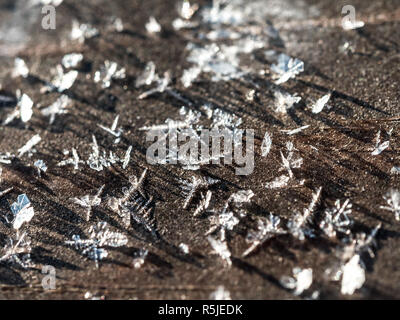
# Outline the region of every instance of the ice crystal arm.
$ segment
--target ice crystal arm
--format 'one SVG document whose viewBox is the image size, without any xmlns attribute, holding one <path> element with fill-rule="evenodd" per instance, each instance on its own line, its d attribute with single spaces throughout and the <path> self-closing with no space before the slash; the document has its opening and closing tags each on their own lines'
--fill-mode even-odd
<svg viewBox="0 0 400 320">
<path fill-rule="evenodd" d="M 321 112 L 325 106 L 328 102 L 331 96 L 331 94 L 326 94 L 328 95 L 325 95 L 316 101 L 314 105 L 312 107 L 312 113 L 316 114 Z"/>
<path fill-rule="evenodd" d="M 269 154 L 272 144 L 272 138 L 271 136 L 267 131 L 264 136 L 264 138 L 261 147 L 261 151 L 262 151 L 261 155 L 264 157 L 265 157 Z"/>
<path fill-rule="evenodd" d="M 33 136 L 25 145 L 18 150 L 18 157 L 20 157 L 26 153 L 27 152 L 28 152 L 41 141 L 41 139 L 40 135 L 36 134 L 38 135 Z"/>
</svg>

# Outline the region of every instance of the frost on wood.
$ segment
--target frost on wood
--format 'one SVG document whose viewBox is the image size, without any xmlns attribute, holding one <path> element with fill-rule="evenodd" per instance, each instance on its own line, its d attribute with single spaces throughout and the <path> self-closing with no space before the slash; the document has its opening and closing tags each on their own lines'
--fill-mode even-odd
<svg viewBox="0 0 400 320">
<path fill-rule="evenodd" d="M 229 268 L 232 264 L 231 257 L 231 253 L 229 249 L 226 241 L 221 241 L 212 237 L 213 236 L 208 236 L 207 239 L 213 249 L 214 252 L 222 258 Z"/>
<path fill-rule="evenodd" d="M 210 299 L 213 300 L 231 300 L 230 292 L 223 287 L 225 286 L 218 286 L 217 289 L 210 294 Z"/>
<path fill-rule="evenodd" d="M 383 197 L 386 201 L 388 205 L 389 206 L 380 206 L 381 209 L 387 210 L 393 213 L 394 213 L 396 221 L 400 221 L 400 193 L 398 190 L 394 189 L 390 189 Z"/>
<path fill-rule="evenodd" d="M 312 284 L 313 278 L 313 273 L 311 268 L 307 269 L 295 268 L 293 268 L 293 277 L 289 277 L 285 276 L 281 278 L 281 284 L 286 288 L 292 290 L 294 295 L 301 295 L 305 290 L 309 289 Z"/>
<path fill-rule="evenodd" d="M 66 241 L 65 243 L 68 245 L 74 246 L 76 250 L 80 250 L 82 254 L 87 256 L 91 259 L 95 261 L 97 269 L 99 266 L 99 261 L 107 257 L 109 252 L 104 247 L 118 247 L 125 246 L 128 242 L 128 238 L 124 234 L 116 232 L 110 231 L 107 222 L 98 222 L 98 223 L 90 227 L 88 231 L 88 239 L 81 239 L 79 235 L 72 235 L 72 241 Z"/>
<path fill-rule="evenodd" d="M 33 147 L 37 145 L 41 140 L 41 138 L 38 134 L 34 136 L 33 136 L 26 144 L 19 149 L 18 150 L 18 157 L 20 157 L 26 153 L 29 152 L 33 151 Z"/>
<path fill-rule="evenodd" d="M 258 221 L 257 231 L 250 231 L 247 236 L 247 241 L 251 243 L 250 247 L 244 252 L 242 256 L 245 257 L 247 256 L 263 245 L 264 243 L 275 236 L 287 233 L 285 230 L 280 227 L 280 218 L 271 214 L 270 213 L 269 218 L 265 219 L 259 218 Z"/>
<path fill-rule="evenodd" d="M 112 80 L 119 79 L 123 79 L 126 77 L 125 72 L 126 72 L 125 68 L 118 69 L 118 64 L 115 62 L 110 62 L 109 60 L 105 60 L 104 64 L 105 65 L 101 66 L 100 70 L 95 72 L 94 77 L 94 82 L 98 83 L 101 82 L 102 88 L 106 88 L 110 87 L 111 83 Z"/>
<path fill-rule="evenodd" d="M 14 229 L 19 230 L 24 222 L 29 223 L 33 217 L 34 215 L 34 210 L 32 206 L 31 207 L 31 203 L 26 194 L 22 194 L 18 196 L 17 201 L 12 204 L 10 208 L 12 213 L 12 219 L 13 220 L 9 221 L 12 225 Z"/>
<path fill-rule="evenodd" d="M 98 191 L 95 196 L 87 195 L 84 196 L 80 198 L 73 198 L 72 201 L 82 207 L 87 209 L 86 214 L 86 221 L 89 221 L 92 213 L 93 207 L 98 206 L 101 204 L 101 194 L 105 186 L 106 185 L 102 185 Z"/>
<path fill-rule="evenodd" d="M 71 101 L 67 95 L 62 95 L 51 105 L 41 110 L 41 113 L 45 116 L 49 116 L 49 124 L 53 124 L 54 121 L 57 114 L 63 114 L 67 113 L 67 109 L 66 108 L 71 102 Z"/>
<path fill-rule="evenodd" d="M 277 74 L 278 78 L 275 82 L 275 84 L 280 84 L 284 83 L 290 79 L 296 77 L 300 73 L 304 71 L 304 62 L 298 59 L 290 57 L 285 54 L 280 54 L 278 57 L 278 63 L 271 66 L 271 70 Z"/>
<path fill-rule="evenodd" d="M 320 223 L 319 226 L 326 235 L 331 238 L 336 237 L 337 233 L 341 233 L 347 235 L 351 234 L 351 229 L 350 229 L 353 224 L 352 220 L 349 216 L 352 211 L 352 205 L 349 199 L 346 199 L 342 205 L 339 199 L 335 201 L 335 207 L 331 208 L 325 210 L 323 218 Z"/>
<path fill-rule="evenodd" d="M 30 256 L 31 248 L 31 242 L 26 235 L 25 232 L 21 234 L 17 234 L 15 238 L 12 237 L 8 238 L 7 242 L 3 250 L 3 254 L 0 258 L 0 262 L 6 262 L 4 263 L 14 264 L 26 269 L 33 266 Z"/>
</svg>

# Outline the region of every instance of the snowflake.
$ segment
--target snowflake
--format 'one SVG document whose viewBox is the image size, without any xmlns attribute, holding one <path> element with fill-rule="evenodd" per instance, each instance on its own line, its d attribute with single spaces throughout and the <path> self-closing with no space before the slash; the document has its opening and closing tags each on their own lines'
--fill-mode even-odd
<svg viewBox="0 0 400 320">
<path fill-rule="evenodd" d="M 100 196 L 105 186 L 106 185 L 102 185 L 95 196 L 87 195 L 84 196 L 80 198 L 73 198 L 72 201 L 77 204 L 85 208 L 87 208 L 86 215 L 86 221 L 89 221 L 91 216 L 92 211 L 94 206 L 99 206 L 101 203 L 101 198 Z"/>
<path fill-rule="evenodd" d="M 99 261 L 107 257 L 109 252 L 103 247 L 118 247 L 125 246 L 128 242 L 127 237 L 123 234 L 117 232 L 113 232 L 109 230 L 108 224 L 105 222 L 98 222 L 98 223 L 90 227 L 88 231 L 88 239 L 81 239 L 79 235 L 72 235 L 72 241 L 66 241 L 65 243 L 68 245 L 75 246 L 76 250 L 81 250 L 82 254 L 87 256 L 91 259 L 95 261 L 97 269 L 99 266 Z"/>
<path fill-rule="evenodd" d="M 247 236 L 247 241 L 252 242 L 251 246 L 244 252 L 242 256 L 245 257 L 247 256 L 263 245 L 268 240 L 278 235 L 288 233 L 279 226 L 280 222 L 280 218 L 271 214 L 268 219 L 258 219 L 258 224 L 257 231 L 253 232 L 253 231 L 249 232 Z"/>
<path fill-rule="evenodd" d="M 0 258 L 0 262 L 4 262 L 12 264 L 16 264 L 20 266 L 25 269 L 34 266 L 30 258 L 31 246 L 31 241 L 26 237 L 26 233 L 21 234 L 17 234 L 15 239 L 10 237 L 7 242 L 6 246 L 4 248 L 4 253 Z"/>
<path fill-rule="evenodd" d="M 400 219 L 400 193 L 399 191 L 394 189 L 390 189 L 383 197 L 386 201 L 388 205 L 389 206 L 380 206 L 381 209 L 387 210 L 392 212 L 395 214 L 395 218 L 398 222 Z"/>
<path fill-rule="evenodd" d="M 349 235 L 351 231 L 350 228 L 354 222 L 349 217 L 352 211 L 352 205 L 348 198 L 342 205 L 339 200 L 336 200 L 334 208 L 330 208 L 325 210 L 323 219 L 319 225 L 322 231 L 328 236 L 332 238 L 336 236 L 337 232 L 343 233 L 344 234 Z"/>
</svg>

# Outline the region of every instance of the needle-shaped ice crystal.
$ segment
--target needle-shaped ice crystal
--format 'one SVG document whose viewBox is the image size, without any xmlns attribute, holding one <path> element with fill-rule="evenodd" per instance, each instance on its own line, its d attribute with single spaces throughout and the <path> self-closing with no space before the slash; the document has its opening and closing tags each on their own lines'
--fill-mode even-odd
<svg viewBox="0 0 400 320">
<path fill-rule="evenodd" d="M 67 109 L 66 108 L 71 102 L 70 98 L 66 95 L 62 95 L 51 105 L 41 110 L 41 112 L 44 116 L 48 116 L 50 117 L 49 122 L 51 124 L 53 123 L 57 114 L 63 114 L 67 113 Z"/>
<path fill-rule="evenodd" d="M 42 160 L 36 160 L 38 161 L 34 162 L 34 166 L 37 168 L 39 177 L 41 176 L 41 172 L 45 172 L 44 173 L 47 171 L 47 167 L 44 161 Z"/>
<path fill-rule="evenodd" d="M 312 113 L 316 114 L 320 113 L 328 102 L 331 97 L 331 94 L 326 94 L 328 95 L 325 95 L 316 101 L 314 105 L 312 107 Z"/>
<path fill-rule="evenodd" d="M 92 213 L 93 207 L 98 206 L 101 204 L 101 194 L 105 186 L 106 185 L 102 185 L 95 196 L 87 195 L 84 196 L 80 198 L 73 198 L 72 201 L 77 204 L 87 209 L 86 214 L 86 221 L 89 221 Z"/>
<path fill-rule="evenodd" d="M 79 156 L 76 150 L 77 149 L 72 148 L 72 157 L 66 160 L 64 160 L 58 163 L 57 166 L 64 166 L 72 164 L 74 166 L 74 170 L 79 170 L 79 164 L 82 163 L 80 164 L 86 163 L 82 160 L 80 160 Z M 69 154 L 68 150 L 66 154 Z"/>
<path fill-rule="evenodd" d="M 257 231 L 252 231 L 248 233 L 247 237 L 247 241 L 252 243 L 250 247 L 244 252 L 242 256 L 245 257 L 253 252 L 267 241 L 272 238 L 278 235 L 284 234 L 287 232 L 280 227 L 280 218 L 271 214 L 268 219 L 258 219 Z"/>
<path fill-rule="evenodd" d="M 31 203 L 26 194 L 22 194 L 18 196 L 17 201 L 12 204 L 10 208 L 13 215 L 12 221 L 11 222 L 14 229 L 19 230 L 23 223 L 28 223 L 30 222 L 34 215 L 34 210 L 32 206 L 31 207 Z"/>
<path fill-rule="evenodd" d="M 0 258 L 0 262 L 4 262 L 18 265 L 25 269 L 33 266 L 30 256 L 31 248 L 31 243 L 27 236 L 25 232 L 21 234 L 17 234 L 15 239 L 10 237 L 7 242 L 3 250 L 3 254 Z"/>
<path fill-rule="evenodd" d="M 386 201 L 388 205 L 389 206 L 380 206 L 381 209 L 387 210 L 393 212 L 397 221 L 400 221 L 400 193 L 398 190 L 394 189 L 390 189 L 383 197 Z"/>
<path fill-rule="evenodd" d="M 36 134 L 38 135 L 33 136 L 24 146 L 19 149 L 18 150 L 18 157 L 20 157 L 26 153 L 27 152 L 31 151 L 33 147 L 37 145 L 41 140 L 41 139 L 40 135 Z"/>
<path fill-rule="evenodd" d="M 24 123 L 28 122 L 31 118 L 33 114 L 32 106 L 33 108 L 33 102 L 28 95 L 24 94 L 23 94 L 21 98 L 18 101 L 18 103 L 14 111 L 10 114 L 7 117 L 3 124 L 6 125 L 13 121 L 15 118 L 19 117 Z"/>
<path fill-rule="evenodd" d="M 287 114 L 288 110 L 292 108 L 293 106 L 301 101 L 301 97 L 299 97 L 296 95 L 292 95 L 286 92 L 277 91 L 274 93 L 275 99 L 275 112 L 283 114 Z"/>
<path fill-rule="evenodd" d="M 272 143 L 272 135 L 270 135 L 266 130 L 264 137 L 263 142 L 262 140 L 261 151 L 261 155 L 264 157 L 266 157 L 269 153 L 271 149 Z"/>
<path fill-rule="evenodd" d="M 119 115 L 117 115 L 111 127 L 112 128 L 109 128 L 99 124 L 98 125 L 100 128 L 114 136 L 116 138 L 114 142 L 116 144 L 118 144 L 120 141 L 122 132 L 123 132 L 122 128 L 119 128 L 117 129 L 119 119 Z"/>
<path fill-rule="evenodd" d="M 126 76 L 125 71 L 126 73 L 126 68 L 122 68 L 118 69 L 118 64 L 115 62 L 111 62 L 113 61 L 106 60 L 103 66 L 101 66 L 100 70 L 95 72 L 94 78 L 94 82 L 98 83 L 101 82 L 102 86 L 102 88 L 106 88 L 110 87 L 111 83 L 112 80 L 117 79 L 124 79 Z"/>
<path fill-rule="evenodd" d="M 352 211 L 352 205 L 348 198 L 342 205 L 339 199 L 335 201 L 335 207 L 331 208 L 325 210 L 323 218 L 319 225 L 321 229 L 327 236 L 331 237 L 335 237 L 338 232 L 349 235 L 351 231 L 350 229 L 353 223 L 353 222 L 349 216 Z"/>
<path fill-rule="evenodd" d="M 390 142 L 389 140 L 382 143 L 381 142 L 381 131 L 379 130 L 376 137 L 376 141 L 375 148 L 372 152 L 371 154 L 374 155 L 378 155 L 382 153 L 383 151 L 389 147 Z"/>
<path fill-rule="evenodd" d="M 71 241 L 64 242 L 68 245 L 74 246 L 76 249 L 81 251 L 83 255 L 89 256 L 89 259 L 94 260 L 98 269 L 99 265 L 99 261 L 102 260 L 108 256 L 108 251 L 103 247 L 118 247 L 125 246 L 128 242 L 128 238 L 124 234 L 116 232 L 110 231 L 107 222 L 99 222 L 89 228 L 88 233 L 88 239 L 81 239 L 79 235 L 74 235 Z"/>
<path fill-rule="evenodd" d="M 293 135 L 298 133 L 308 128 L 309 126 L 310 128 L 310 125 L 306 125 L 295 129 L 289 130 L 281 130 L 281 132 L 283 132 L 287 134 L 288 135 Z"/>
<path fill-rule="evenodd" d="M 132 146 L 129 146 L 127 150 L 123 159 L 122 160 L 122 168 L 125 170 L 128 165 L 130 160 L 132 148 Z"/>
<path fill-rule="evenodd" d="M 271 70 L 277 74 L 279 78 L 275 83 L 280 84 L 284 83 L 290 79 L 297 77 L 295 76 L 304 71 L 304 62 L 298 59 L 290 57 L 285 54 L 280 54 L 278 57 L 278 63 L 271 66 Z"/>
</svg>

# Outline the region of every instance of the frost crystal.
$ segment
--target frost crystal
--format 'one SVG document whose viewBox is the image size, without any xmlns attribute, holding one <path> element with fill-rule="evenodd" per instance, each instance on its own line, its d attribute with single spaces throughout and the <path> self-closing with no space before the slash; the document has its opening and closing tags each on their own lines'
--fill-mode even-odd
<svg viewBox="0 0 400 320">
<path fill-rule="evenodd" d="M 79 163 L 85 163 L 84 161 L 80 160 L 77 152 L 76 149 L 72 148 L 72 158 L 67 159 L 62 161 L 57 164 L 59 166 L 64 166 L 72 164 L 74 166 L 74 170 L 79 170 Z M 69 154 L 69 152 L 66 153 Z"/>
<path fill-rule="evenodd" d="M 132 262 L 135 269 L 138 269 L 143 265 L 148 254 L 148 250 L 146 249 L 141 249 L 137 252 L 135 252 L 133 260 L 133 262 Z"/>
<path fill-rule="evenodd" d="M 102 84 L 102 88 L 109 88 L 113 79 L 124 79 L 126 75 L 125 74 L 126 71 L 124 67 L 118 70 L 118 66 L 116 62 L 111 62 L 107 60 L 106 60 L 100 70 L 95 72 L 94 78 L 94 82 L 98 83 L 99 82 L 103 83 Z"/>
<path fill-rule="evenodd" d="M 289 183 L 290 177 L 286 175 L 281 175 L 272 181 L 267 183 L 266 183 L 265 187 L 268 189 L 272 189 L 281 188 L 285 187 Z"/>
<path fill-rule="evenodd" d="M 12 264 L 16 264 L 20 266 L 25 269 L 34 266 L 30 258 L 31 244 L 30 240 L 26 237 L 26 233 L 21 234 L 17 234 L 16 239 L 10 237 L 7 242 L 6 246 L 4 248 L 4 254 L 0 258 L 0 262 L 6 262 Z"/>
<path fill-rule="evenodd" d="M 121 128 L 117 129 L 117 127 L 119 119 L 119 114 L 115 119 L 111 127 L 112 128 L 105 127 L 101 125 L 98 124 L 98 126 L 115 137 L 117 137 L 116 138 L 114 142 L 116 144 L 120 143 L 121 135 L 123 131 Z"/>
<path fill-rule="evenodd" d="M 294 295 L 301 295 L 305 290 L 309 289 L 312 284 L 313 278 L 313 273 L 311 268 L 307 269 L 295 268 L 293 268 L 293 273 L 294 277 L 282 277 L 281 282 L 282 285 L 286 288 L 292 290 Z"/>
<path fill-rule="evenodd" d="M 352 257 L 348 263 L 344 265 L 342 271 L 341 292 L 343 294 L 351 295 L 356 291 L 354 290 L 360 289 L 363 285 L 365 281 L 365 273 L 364 269 L 360 266 L 360 255 L 357 254 Z"/>
<path fill-rule="evenodd" d="M 352 205 L 348 198 L 342 205 L 339 200 L 336 200 L 335 207 L 325 210 L 323 219 L 319 225 L 322 231 L 328 236 L 332 238 L 336 236 L 337 232 L 343 233 L 344 234 L 349 235 L 351 231 L 350 229 L 353 223 L 349 215 L 352 211 Z"/>
<path fill-rule="evenodd" d="M 231 253 L 226 242 L 227 241 L 221 241 L 210 236 L 208 236 L 207 239 L 212 247 L 215 253 L 217 254 L 224 260 L 228 267 L 232 265 L 231 257 Z"/>
<path fill-rule="evenodd" d="M 111 150 L 109 153 L 109 157 L 104 150 L 100 155 L 100 150 L 96 139 L 94 135 L 92 137 L 93 142 L 92 143 L 92 152 L 89 156 L 87 163 L 91 169 L 98 171 L 102 171 L 105 167 L 107 168 L 114 164 L 118 161 L 120 161 L 113 153 Z"/>
<path fill-rule="evenodd" d="M 8 116 L 4 122 L 2 123 L 5 125 L 9 124 L 11 122 L 16 118 L 19 117 L 24 123 L 28 122 L 31 118 L 33 113 L 32 106 L 33 108 L 33 102 L 28 95 L 24 94 L 23 94 L 21 98 L 20 98 L 16 107 L 14 111 L 10 114 Z"/>
<path fill-rule="evenodd" d="M 29 75 L 29 69 L 23 59 L 17 57 L 14 61 L 14 68 L 12 73 L 12 77 L 17 77 L 21 76 L 25 78 Z"/>
<path fill-rule="evenodd" d="M 304 71 L 304 62 L 298 59 L 289 57 L 285 54 L 280 54 L 278 57 L 278 63 L 271 66 L 271 70 L 276 73 L 279 77 L 279 79 L 274 83 L 279 84 L 280 84 L 284 83 L 289 80 L 289 79 L 294 78 L 300 73 Z"/>
<path fill-rule="evenodd" d="M 95 261 L 97 269 L 99 266 L 98 262 L 108 256 L 108 251 L 103 247 L 119 247 L 124 246 L 129 242 L 126 236 L 120 233 L 110 231 L 107 222 L 99 222 L 89 228 L 88 232 L 89 236 L 88 239 L 81 239 L 79 235 L 72 235 L 72 241 L 66 241 L 65 243 L 68 245 L 75 246 L 76 250 L 81 250 L 82 254 L 87 256 L 91 259 Z"/>
<path fill-rule="evenodd" d="M 210 294 L 210 299 L 213 300 L 231 300 L 230 292 L 223 287 L 225 286 L 218 286 L 216 290 Z"/>
<path fill-rule="evenodd" d="M 393 166 L 390 171 L 391 174 L 400 174 L 400 167 L 396 166 Z"/>
<path fill-rule="evenodd" d="M 388 205 L 389 206 L 380 206 L 381 209 L 387 210 L 393 212 L 395 215 L 395 219 L 400 222 L 400 193 L 398 190 L 394 189 L 390 189 L 383 197 L 386 201 Z"/>
<path fill-rule="evenodd" d="M 208 208 L 209 207 L 212 195 L 212 193 L 209 189 L 204 197 L 203 193 L 201 193 L 201 198 L 200 202 L 197 207 L 193 215 L 196 216 L 198 216 L 205 212 Z"/>
<path fill-rule="evenodd" d="M 292 95 L 288 93 L 279 91 L 274 92 L 275 100 L 275 109 L 274 111 L 278 113 L 286 114 L 288 110 L 301 101 L 301 97 L 295 96 L 297 95 Z"/>
<path fill-rule="evenodd" d="M 155 72 L 156 68 L 154 62 L 151 61 L 147 63 L 145 68 L 143 72 L 140 76 L 138 76 L 135 82 L 135 87 L 138 88 L 144 85 L 149 85 L 154 81 L 155 81 L 158 76 L 157 76 Z"/>
<path fill-rule="evenodd" d="M 122 161 L 122 167 L 124 170 L 128 166 L 130 159 L 131 152 L 132 150 L 132 146 L 129 146 L 129 147 L 126 152 L 123 160 Z"/>
<path fill-rule="evenodd" d="M 36 134 L 38 135 L 33 136 L 24 146 L 19 149 L 18 150 L 18 157 L 20 157 L 26 153 L 27 152 L 31 151 L 34 146 L 38 144 L 41 140 L 41 139 L 40 135 Z"/>
<path fill-rule="evenodd" d="M 34 215 L 34 210 L 32 206 L 31 208 L 31 203 L 26 194 L 22 194 L 18 196 L 17 201 L 12 204 L 10 209 L 11 209 L 13 216 L 13 218 L 11 222 L 13 226 L 14 229 L 19 230 L 23 223 L 26 222 L 28 223 L 32 219 Z"/>
<path fill-rule="evenodd" d="M 192 180 L 191 182 L 184 180 L 179 181 L 184 185 L 180 188 L 182 188 L 183 192 L 186 196 L 183 207 L 184 209 L 188 208 L 188 207 L 195 196 L 197 192 L 199 192 L 202 190 L 206 190 L 211 186 L 216 184 L 220 182 L 219 180 L 213 179 L 209 177 L 201 177 L 201 178 L 194 176 L 192 176 Z"/>
<path fill-rule="evenodd" d="M 44 87 L 44 92 L 49 91 L 55 90 L 61 93 L 71 88 L 73 85 L 78 76 L 78 71 L 74 70 L 68 71 L 70 72 L 65 73 L 61 65 L 57 65 L 56 70 L 57 73 L 53 80 Z"/>
<path fill-rule="evenodd" d="M 381 137 L 380 139 L 381 131 L 378 131 L 376 138 L 376 143 L 375 148 L 372 152 L 371 154 L 374 155 L 378 155 L 383 152 L 383 151 L 389 147 L 389 145 L 390 141 L 386 141 L 382 143 L 381 142 Z"/>
<path fill-rule="evenodd" d="M 144 99 L 156 93 L 161 93 L 167 90 L 171 80 L 169 72 L 165 72 L 163 78 L 160 78 L 157 76 L 155 81 L 157 85 L 156 87 L 143 93 L 140 95 L 139 95 L 138 99 Z"/>
<path fill-rule="evenodd" d="M 86 221 L 89 221 L 94 206 L 99 206 L 101 203 L 101 198 L 100 196 L 105 186 L 106 185 L 102 185 L 95 196 L 87 195 L 84 196 L 80 198 L 73 198 L 72 201 L 77 204 L 87 209 L 86 217 Z"/>
<path fill-rule="evenodd" d="M 62 60 L 62 65 L 66 68 L 74 68 L 78 66 L 79 64 L 83 59 L 83 55 L 78 53 L 71 53 L 66 55 L 65 55 Z"/>
<path fill-rule="evenodd" d="M 306 236 L 307 237 L 314 237 L 314 232 L 310 224 L 311 224 L 314 212 L 321 195 L 322 187 L 320 187 L 317 191 L 313 193 L 311 202 L 307 208 L 303 210 L 302 214 L 298 212 L 295 215 L 287 224 L 289 231 L 292 235 L 300 240 L 304 240 Z"/>
<path fill-rule="evenodd" d="M 307 125 L 291 130 L 281 130 L 281 132 L 283 132 L 287 134 L 288 135 L 293 135 L 298 133 L 308 128 L 311 125 Z"/>
<path fill-rule="evenodd" d="M 242 256 L 245 257 L 252 253 L 258 248 L 263 245 L 266 241 L 278 235 L 287 233 L 279 226 L 280 222 L 280 218 L 271 214 L 268 219 L 258 219 L 258 227 L 256 232 L 250 231 L 247 236 L 247 241 L 252 242 L 251 246 L 244 252 Z"/>
<path fill-rule="evenodd" d="M 7 189 L 6 190 L 0 191 L 0 198 L 5 195 L 12 191 L 13 189 L 13 187 Z M 1 174 L 1 169 L 0 171 L 0 176 Z"/>
<path fill-rule="evenodd" d="M 269 154 L 272 144 L 272 139 L 270 134 L 266 131 L 264 138 L 262 142 L 261 149 L 262 153 L 260 154 L 264 157 L 265 157 Z"/>
<path fill-rule="evenodd" d="M 70 36 L 72 40 L 77 40 L 81 43 L 82 43 L 86 40 L 85 39 L 91 38 L 98 35 L 99 34 L 98 30 L 90 25 L 86 24 L 79 24 L 79 22 L 75 20 L 72 23 L 72 28 Z"/>
<path fill-rule="evenodd" d="M 153 16 L 151 16 L 148 23 L 146 23 L 145 27 L 147 31 L 147 32 L 152 33 L 159 33 L 161 30 L 161 26 Z"/>
<path fill-rule="evenodd" d="M 41 110 L 41 113 L 45 116 L 50 116 L 49 122 L 51 125 L 54 121 L 57 114 L 63 114 L 67 113 L 66 107 L 70 104 L 71 101 L 67 95 L 61 95 L 53 104 L 48 107 Z"/>
<path fill-rule="evenodd" d="M 191 4 L 189 0 L 184 0 L 180 6 L 178 11 L 181 17 L 187 20 L 191 19 L 191 18 L 198 9 L 199 8 L 198 4 Z"/>
<path fill-rule="evenodd" d="M 43 160 L 37 160 L 34 164 L 35 167 L 37 168 L 39 177 L 41 176 L 41 172 L 45 172 L 47 171 L 47 167 Z"/>
<path fill-rule="evenodd" d="M 189 246 L 187 244 L 181 243 L 179 245 L 179 249 L 185 254 L 189 254 Z"/>
<path fill-rule="evenodd" d="M 7 164 L 11 164 L 12 160 L 11 159 L 15 156 L 8 153 L 0 153 L 0 163 Z"/>
<path fill-rule="evenodd" d="M 325 106 L 328 102 L 331 96 L 331 94 L 326 94 L 328 95 L 325 95 L 316 101 L 316 102 L 312 107 L 312 113 L 316 114 L 321 112 Z"/>
</svg>

